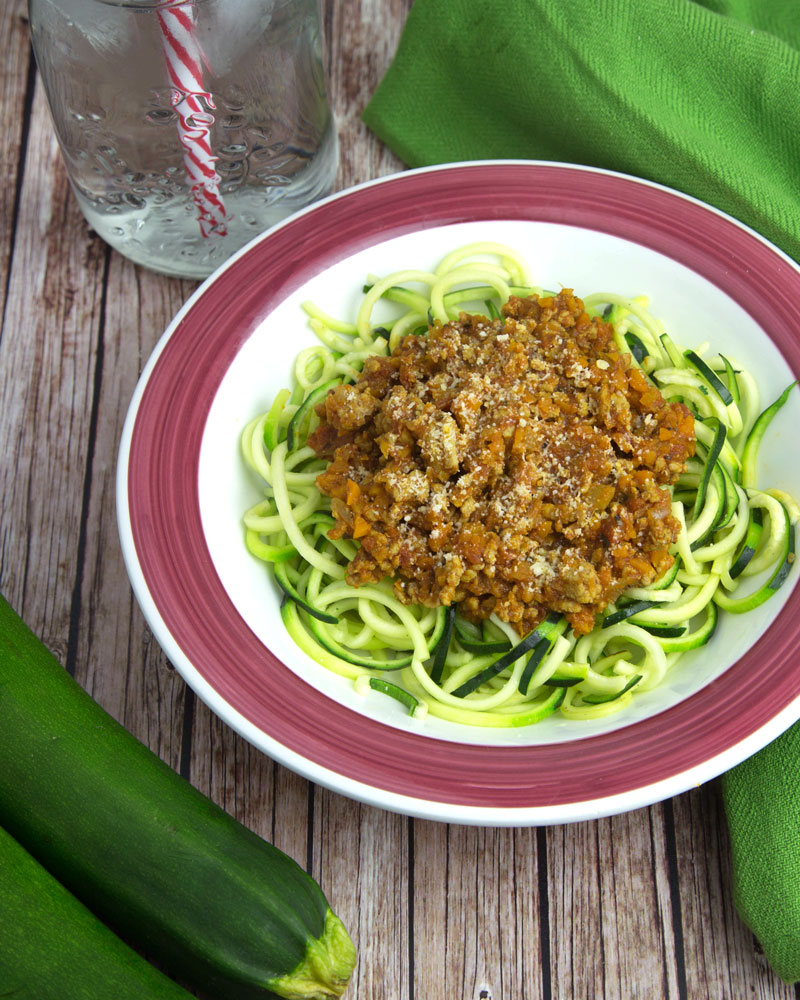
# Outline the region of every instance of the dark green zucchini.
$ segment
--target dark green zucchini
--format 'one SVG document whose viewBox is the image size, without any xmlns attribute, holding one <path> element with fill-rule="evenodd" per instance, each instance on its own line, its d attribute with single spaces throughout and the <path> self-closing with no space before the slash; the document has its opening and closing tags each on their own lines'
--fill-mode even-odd
<svg viewBox="0 0 800 1000">
<path fill-rule="evenodd" d="M 754 487 L 756 483 L 756 465 L 759 448 L 767 428 L 776 415 L 786 402 L 792 389 L 796 386 L 798 382 L 792 382 L 773 403 L 761 412 L 748 434 L 742 454 L 742 468 L 741 483 L 746 487 Z"/>
<path fill-rule="evenodd" d="M 685 634 L 687 629 L 687 625 L 671 626 L 663 626 L 647 624 L 641 626 L 644 630 L 657 637 L 662 638 L 676 638 Z"/>
<path fill-rule="evenodd" d="M 724 610 L 736 614 L 745 613 L 759 606 L 771 597 L 783 585 L 789 574 L 795 561 L 795 529 L 791 522 L 791 518 L 785 506 L 780 504 L 784 519 L 784 535 L 782 549 L 769 578 L 753 592 L 746 596 L 738 597 L 729 596 L 723 591 L 715 592 L 713 600 Z"/>
<path fill-rule="evenodd" d="M 476 690 L 480 685 L 501 673 L 523 656 L 531 654 L 542 640 L 547 640 L 548 647 L 555 637 L 564 630 L 563 616 L 559 613 L 551 613 L 547 618 L 527 634 L 506 653 L 470 678 L 452 692 L 455 697 L 464 697 Z M 544 647 L 540 647 L 542 651 L 537 663 L 548 649 Z"/>
<path fill-rule="evenodd" d="M 714 524 L 714 532 L 719 531 L 730 523 L 738 509 L 739 503 L 739 493 L 735 483 L 724 462 L 720 459 L 717 463 L 717 467 L 723 480 L 725 497 L 725 502 Z"/>
<path fill-rule="evenodd" d="M 642 600 L 636 600 L 627 605 L 617 609 L 604 617 L 601 624 L 600 628 L 607 628 L 617 624 L 630 618 L 642 611 L 653 607 L 657 602 Z"/>
<path fill-rule="evenodd" d="M 567 661 L 561 663 L 556 669 L 554 673 L 543 683 L 546 685 L 560 687 L 569 687 L 577 684 L 586 679 L 588 673 L 589 667 L 588 663 L 575 663 Z"/>
<path fill-rule="evenodd" d="M 4 830 L 0 829 L 0 997 L 16 1000 L 150 1000 L 191 1000 L 191 995 L 155 968 L 123 942 L 55 879 Z"/>
<path fill-rule="evenodd" d="M 318 608 L 303 598 L 290 581 L 286 567 L 277 562 L 273 567 L 274 578 L 284 593 L 310 615 L 319 620 L 331 624 L 338 623 L 338 618 Z"/>
<path fill-rule="evenodd" d="M 640 365 L 648 357 L 648 353 L 640 338 L 635 334 L 628 331 L 625 335 L 625 340 L 631 351 L 633 357 Z"/>
<path fill-rule="evenodd" d="M 686 368 L 687 364 L 681 352 L 666 332 L 660 336 L 660 340 L 663 347 L 673 366 L 677 368 Z"/>
<path fill-rule="evenodd" d="M 704 516 L 707 508 L 712 519 L 705 530 L 695 539 L 691 542 L 690 549 L 694 551 L 701 548 L 710 542 L 719 525 L 724 521 L 730 508 L 731 498 L 728 493 L 725 476 L 721 462 L 717 461 L 711 466 L 706 466 L 701 484 L 704 492 L 702 509 L 699 513 Z M 738 493 L 734 492 L 734 496 L 738 504 Z M 693 514 L 693 520 L 697 520 L 698 516 Z M 700 495 L 700 487 L 698 487 L 698 498 Z"/>
<path fill-rule="evenodd" d="M 287 427 L 287 452 L 291 453 L 299 446 L 302 429 L 310 418 L 312 412 L 318 403 L 323 401 L 331 390 L 342 384 L 342 378 L 336 378 L 317 387 L 306 396 L 292 417 Z"/>
<path fill-rule="evenodd" d="M 704 422 L 713 427 L 714 433 L 712 443 L 707 449 L 703 470 L 697 492 L 692 515 L 692 519 L 697 519 L 705 503 L 708 487 L 711 481 L 712 475 L 726 438 L 727 432 L 725 425 L 715 417 L 708 417 Z M 720 497 L 720 506 L 724 501 L 724 497 Z"/>
<path fill-rule="evenodd" d="M 549 636 L 539 640 L 539 641 L 534 647 L 526 663 L 518 683 L 518 689 L 522 695 L 527 695 L 531 680 L 535 671 L 549 651 L 552 645 L 553 638 Z"/>
<path fill-rule="evenodd" d="M 370 677 L 369 682 L 370 689 L 377 691 L 395 699 L 406 707 L 412 716 L 419 705 L 418 699 L 403 688 L 382 678 Z"/>
<path fill-rule="evenodd" d="M 440 635 L 432 649 L 432 661 L 430 671 L 431 679 L 437 684 L 441 684 L 444 668 L 452 637 L 455 618 L 455 609 L 452 605 L 445 609 L 445 623 Z"/>
<path fill-rule="evenodd" d="M 638 674 L 629 679 L 621 690 L 614 694 L 588 694 L 583 696 L 583 702 L 590 704 L 601 704 L 613 701 L 620 698 L 634 687 L 642 678 L 642 674 Z"/>
<path fill-rule="evenodd" d="M 707 364 L 694 351 L 686 350 L 683 355 L 699 373 L 709 386 L 727 407 L 734 402 L 733 395 L 725 384 Z"/>
<path fill-rule="evenodd" d="M 737 373 L 728 359 L 724 356 L 720 354 L 719 356 L 725 368 L 728 389 L 734 402 L 738 404 L 741 398 L 740 391 L 737 379 Z"/>
<path fill-rule="evenodd" d="M 319 615 L 310 616 L 308 607 L 296 601 L 303 613 L 298 620 L 292 621 L 293 616 L 283 615 L 284 622 L 292 638 L 303 648 L 297 626 L 303 628 L 299 621 L 304 621 L 317 646 L 340 660 L 353 665 L 371 669 L 392 671 L 411 664 L 413 657 L 413 650 L 399 651 L 393 657 L 384 657 L 381 652 L 374 656 L 368 650 L 364 652 L 346 647 L 331 635 L 327 622 L 323 621 Z M 445 607 L 437 610 L 437 621 L 433 632 L 429 639 L 429 653 L 433 655 L 447 626 L 447 616 Z M 319 662 L 325 662 L 319 658 L 317 650 L 309 654 Z"/>
<path fill-rule="evenodd" d="M 734 561 L 729 571 L 729 576 L 734 579 L 741 574 L 756 552 L 763 530 L 763 516 L 760 508 L 751 508 L 747 532 L 744 539 L 739 548 Z"/>
<path fill-rule="evenodd" d="M 342 995 L 355 962 L 355 949 L 339 918 L 333 914 L 320 887 L 291 858 L 255 835 L 195 789 L 108 715 L 68 674 L 0 596 L 0 824 L 60 882 L 133 945 L 159 961 L 168 972 L 208 996 L 237 1000 L 260 1000 L 272 994 L 296 1000 L 317 1000 Z"/>
<path fill-rule="evenodd" d="M 679 636 L 666 635 L 663 631 L 659 640 L 662 647 L 666 653 L 683 652 L 700 647 L 708 643 L 716 630 L 718 619 L 718 613 L 716 605 L 711 601 L 702 612 L 705 616 L 701 623 L 692 631 L 685 631 Z"/>
<path fill-rule="evenodd" d="M 510 649 L 512 644 L 502 633 L 497 637 L 490 637 L 487 632 L 486 622 L 480 627 L 457 614 L 454 625 L 456 636 L 460 644 L 465 650 L 482 655 L 505 652 Z"/>
</svg>

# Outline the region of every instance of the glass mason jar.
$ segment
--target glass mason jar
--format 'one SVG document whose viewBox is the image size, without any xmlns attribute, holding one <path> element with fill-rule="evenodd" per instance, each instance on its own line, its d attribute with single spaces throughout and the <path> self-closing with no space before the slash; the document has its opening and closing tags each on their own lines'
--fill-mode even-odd
<svg viewBox="0 0 800 1000">
<path fill-rule="evenodd" d="M 331 191 L 338 164 L 337 138 L 323 79 L 318 0 L 28 0 L 34 50 L 71 184 L 85 217 L 96 232 L 114 248 L 141 265 L 166 274 L 194 278 L 206 277 L 237 249 L 280 220 Z"/>
</svg>

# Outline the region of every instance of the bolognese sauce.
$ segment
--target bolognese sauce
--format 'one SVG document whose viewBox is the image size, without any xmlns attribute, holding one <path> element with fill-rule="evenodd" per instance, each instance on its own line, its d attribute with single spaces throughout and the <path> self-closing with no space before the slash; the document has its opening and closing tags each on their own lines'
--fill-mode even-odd
<svg viewBox="0 0 800 1000">
<path fill-rule="evenodd" d="M 611 325 L 587 313 L 581 300 L 567 288 L 557 295 L 509 299 L 500 319 L 462 313 L 457 321 L 435 324 L 423 335 L 408 335 L 389 356 L 368 358 L 355 384 L 337 386 L 317 408 L 321 421 L 308 443 L 330 462 L 316 484 L 330 498 L 335 524 L 329 536 L 356 538 L 360 548 L 348 566 L 346 579 L 353 587 L 391 577 L 399 600 L 431 606 L 452 605 L 473 621 L 495 615 L 525 633 L 552 611 L 562 612 L 578 635 L 590 632 L 597 616 L 627 588 L 652 584 L 673 564 L 668 549 L 679 534 L 668 487 L 676 482 L 695 448 L 694 417 L 683 403 L 665 401 L 660 392 L 616 345 Z"/>
</svg>

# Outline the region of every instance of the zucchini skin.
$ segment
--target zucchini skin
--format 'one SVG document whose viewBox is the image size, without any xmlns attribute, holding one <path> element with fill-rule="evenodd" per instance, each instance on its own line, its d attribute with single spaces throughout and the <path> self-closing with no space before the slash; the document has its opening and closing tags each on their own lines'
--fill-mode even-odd
<svg viewBox="0 0 800 1000">
<path fill-rule="evenodd" d="M 123 942 L 58 882 L 0 826 L 0 997 L 12 997 L 16 1000 L 97 1000 L 104 997 L 119 1000 L 191 1000 L 191 995 L 156 969 Z"/>
<path fill-rule="evenodd" d="M 135 946 L 156 958 L 170 974 L 207 995 L 238 1000 L 258 1000 L 274 994 L 312 1000 L 341 995 L 355 963 L 355 948 L 316 882 L 292 858 L 265 842 L 200 793 L 121 726 L 78 685 L 0 596 L 0 824 L 66 887 Z M 329 968 L 319 976 L 309 975 L 305 965 L 310 953 L 315 972 L 321 950 Z M 303 991 L 295 993 L 291 975 L 299 972 Z"/>
</svg>

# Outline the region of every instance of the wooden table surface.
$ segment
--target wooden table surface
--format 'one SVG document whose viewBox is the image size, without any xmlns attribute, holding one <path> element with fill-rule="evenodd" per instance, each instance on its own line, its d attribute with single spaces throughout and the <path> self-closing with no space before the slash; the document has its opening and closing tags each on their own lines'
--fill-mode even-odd
<svg viewBox="0 0 800 1000">
<path fill-rule="evenodd" d="M 585 998 L 720 1000 L 800 997 L 773 974 L 732 905 L 728 840 L 718 787 L 712 783 L 658 805 L 609 819 L 548 828 L 486 829 L 414 820 L 357 803 L 313 785 L 256 751 L 210 713 L 171 667 L 148 630 L 132 594 L 120 554 L 115 517 L 115 466 L 122 421 L 139 374 L 159 335 L 196 286 L 141 270 L 116 254 L 88 229 L 70 192 L 32 56 L 24 0 L 4 0 L 0 6 L 0 38 L 6 39 L 1 81 L 0 288 L 3 311 L 0 347 L 0 590 L 79 682 L 118 720 L 202 791 L 309 869 L 351 931 L 360 953 L 357 970 L 346 996 L 360 1000 L 518 1000 Z M 403 168 L 361 123 L 359 114 L 393 55 L 411 0 L 327 0 L 324 7 L 329 59 L 329 85 L 341 135 L 340 188 Z"/>
</svg>

